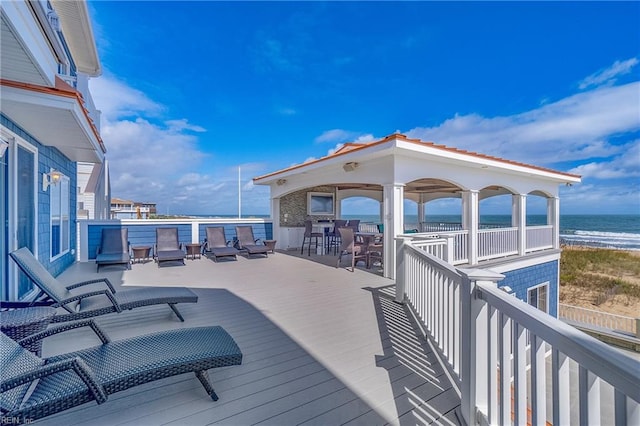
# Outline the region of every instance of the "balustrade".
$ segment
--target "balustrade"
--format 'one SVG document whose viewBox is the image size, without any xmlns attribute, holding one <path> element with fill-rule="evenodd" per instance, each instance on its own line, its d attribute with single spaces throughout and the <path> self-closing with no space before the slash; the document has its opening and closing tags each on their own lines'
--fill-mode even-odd
<svg viewBox="0 0 640 426">
<path fill-rule="evenodd" d="M 397 240 L 398 265 L 395 300 L 407 302 L 449 370 L 461 394 L 462 413 L 467 423 L 510 424 L 541 424 L 547 422 L 555 424 L 598 424 L 604 421 L 614 424 L 640 424 L 640 363 L 599 341 L 542 312 L 497 287 L 501 276 L 487 271 L 457 269 L 437 256 L 443 243 L 439 239 L 418 241 L 402 238 Z"/>
</svg>

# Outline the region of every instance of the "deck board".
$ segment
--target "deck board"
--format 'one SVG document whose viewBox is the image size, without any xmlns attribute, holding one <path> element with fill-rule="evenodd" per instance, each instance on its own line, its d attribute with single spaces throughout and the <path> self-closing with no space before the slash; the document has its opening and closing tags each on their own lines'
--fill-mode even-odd
<svg viewBox="0 0 640 426">
<path fill-rule="evenodd" d="M 136 264 L 128 272 L 118 267 L 101 268 L 100 275 L 106 275 L 122 292 L 131 286 L 188 286 L 199 295 L 199 303 L 177 305 L 186 321 L 181 323 L 167 306 L 154 306 L 100 317 L 95 320 L 114 340 L 155 331 L 205 325 L 221 325 L 233 336 L 243 353 L 243 365 L 212 370 L 208 373 L 220 400 L 212 402 L 194 375 L 188 374 L 146 384 L 112 395 L 103 406 L 90 403 L 42 420 L 39 424 L 98 425 L 197 425 L 214 424 L 237 425 L 317 425 L 426 424 L 431 423 L 458 424 L 455 412 L 461 402 L 427 342 L 423 339 L 404 306 L 393 302 L 393 282 L 361 268 L 353 272 L 327 265 L 334 257 L 298 256 L 279 253 L 264 259 L 257 258 L 215 263 L 207 259 L 187 261 L 185 266 L 157 267 L 154 263 Z M 46 356 L 100 343 L 89 331 L 77 330 L 47 339 L 42 350 Z M 96 277 L 94 264 L 82 263 L 73 266 L 58 278 L 69 283 Z"/>
</svg>

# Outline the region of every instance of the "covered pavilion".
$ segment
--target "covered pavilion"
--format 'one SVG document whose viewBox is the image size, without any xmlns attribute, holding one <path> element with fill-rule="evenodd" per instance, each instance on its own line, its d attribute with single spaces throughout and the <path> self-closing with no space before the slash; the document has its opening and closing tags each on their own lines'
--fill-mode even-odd
<svg viewBox="0 0 640 426">
<path fill-rule="evenodd" d="M 512 194 L 512 227 L 517 228 L 517 254 L 524 255 L 527 247 L 527 195 L 543 196 L 547 201 L 547 224 L 551 230 L 549 248 L 559 248 L 559 186 L 580 182 L 580 176 L 415 139 L 396 133 L 379 140 L 367 143 L 348 143 L 329 155 L 254 178 L 254 184 L 269 185 L 271 190 L 271 216 L 273 220 L 273 234 L 280 248 L 299 247 L 304 219 L 339 219 L 341 201 L 350 197 L 369 197 L 381 203 L 381 218 L 384 228 L 384 276 L 393 279 L 395 275 L 396 252 L 393 248 L 395 238 L 404 233 L 404 221 L 403 200 L 410 199 L 417 203 L 419 222 L 424 221 L 426 202 L 444 198 L 461 198 L 462 229 L 467 231 L 466 258 L 469 266 L 478 265 L 479 200 L 503 194 Z M 323 211 L 314 212 L 311 207 L 313 195 L 323 196 L 333 204 Z"/>
</svg>

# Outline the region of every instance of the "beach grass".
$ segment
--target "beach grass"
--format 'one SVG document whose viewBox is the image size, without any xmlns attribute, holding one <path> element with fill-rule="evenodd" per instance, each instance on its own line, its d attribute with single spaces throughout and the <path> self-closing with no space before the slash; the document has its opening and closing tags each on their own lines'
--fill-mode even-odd
<svg viewBox="0 0 640 426">
<path fill-rule="evenodd" d="M 580 247 L 568 247 L 563 249 L 561 257 L 560 276 L 561 289 L 564 286 L 578 287 L 600 294 L 599 301 L 604 301 L 616 294 L 640 299 L 640 258 L 639 253 L 611 249 Z"/>
</svg>

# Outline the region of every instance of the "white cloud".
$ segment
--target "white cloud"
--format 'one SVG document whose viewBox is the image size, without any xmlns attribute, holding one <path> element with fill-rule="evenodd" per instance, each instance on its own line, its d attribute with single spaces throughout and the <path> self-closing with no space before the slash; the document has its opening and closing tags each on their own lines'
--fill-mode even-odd
<svg viewBox="0 0 640 426">
<path fill-rule="evenodd" d="M 125 83 L 108 76 L 102 76 L 102 77 L 90 80 L 89 83 L 92 96 L 97 107 L 101 112 L 103 120 L 109 121 L 124 117 L 137 115 L 144 110 L 145 116 L 155 117 L 164 110 L 163 106 L 148 98 L 146 94 L 125 84 Z"/>
<path fill-rule="evenodd" d="M 570 96 L 566 98 L 517 115 L 489 118 L 474 114 L 462 116 L 457 115 L 437 126 L 429 128 L 419 127 L 405 132 L 408 136 L 469 150 L 540 165 L 552 164 L 558 161 L 569 161 L 582 160 L 597 157 L 608 157 L 621 152 L 622 148 L 609 142 L 608 138 L 614 135 L 640 130 L 640 105 L 638 95 L 640 88 L 640 81 L 614 87 L 604 87 Z"/>
<path fill-rule="evenodd" d="M 322 134 L 315 138 L 315 142 L 319 143 L 334 142 L 345 142 L 354 138 L 358 135 L 356 132 L 347 131 L 342 129 L 334 129 L 323 132 Z"/>
<path fill-rule="evenodd" d="M 102 111 L 101 134 L 107 148 L 107 158 L 110 163 L 112 196 L 140 201 L 158 203 L 159 213 L 211 213 L 237 210 L 237 205 L 230 207 L 227 200 L 237 198 L 237 169 L 216 170 L 216 174 L 196 173 L 205 160 L 210 162 L 214 156 L 199 149 L 197 134 L 207 131 L 203 127 L 189 123 L 187 119 L 165 118 L 167 108 L 151 99 L 140 91 L 110 77 L 102 77 L 91 81 L 92 95 L 97 108 Z M 255 170 L 261 166 L 247 163 L 242 169 Z"/>
<path fill-rule="evenodd" d="M 206 129 L 200 126 L 189 124 L 187 119 L 182 119 L 178 120 L 170 120 L 164 121 L 170 131 L 179 132 L 183 130 L 188 130 L 196 132 L 206 132 Z"/>
<path fill-rule="evenodd" d="M 578 166 L 569 172 L 578 174 L 585 178 L 610 179 L 640 177 L 640 140 L 636 140 L 621 147 L 622 151 L 621 155 L 615 157 L 608 161 L 592 162 Z"/>
<path fill-rule="evenodd" d="M 587 77 L 579 83 L 579 89 L 585 89 L 592 86 L 597 86 L 605 84 L 611 84 L 615 83 L 617 77 L 623 75 L 630 73 L 633 67 L 639 63 L 638 59 L 634 57 L 624 61 L 615 61 L 613 65 L 608 68 L 599 71 Z"/>
<path fill-rule="evenodd" d="M 313 140 L 317 143 L 339 143 L 339 146 L 343 146 L 345 142 L 364 143 L 376 140 L 372 134 L 364 134 L 357 132 L 340 129 L 333 129 L 331 130 L 327 130 Z"/>
</svg>

